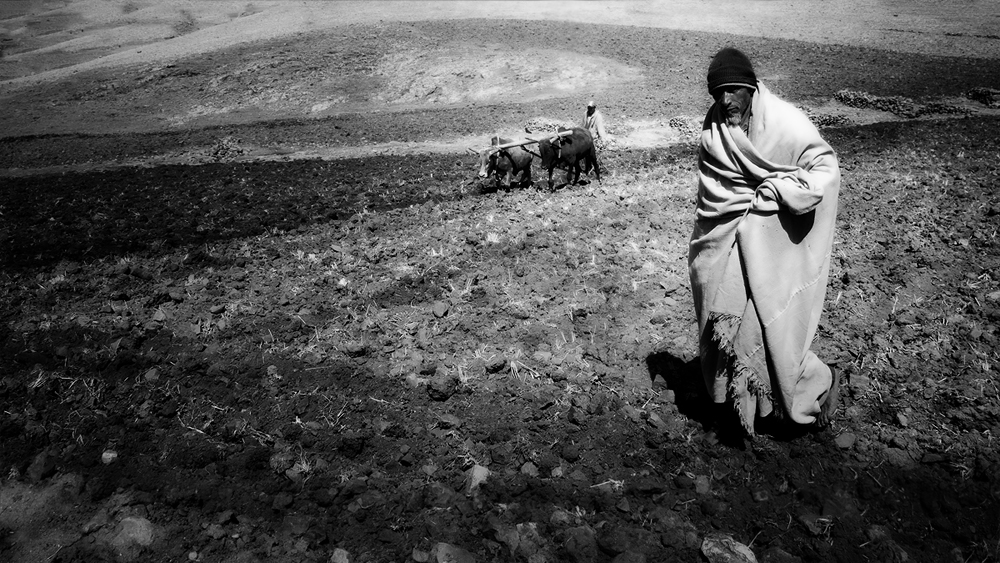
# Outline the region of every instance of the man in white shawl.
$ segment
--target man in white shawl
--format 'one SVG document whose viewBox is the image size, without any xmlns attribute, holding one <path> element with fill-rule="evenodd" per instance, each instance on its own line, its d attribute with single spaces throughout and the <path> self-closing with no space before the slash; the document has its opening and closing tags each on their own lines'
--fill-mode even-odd
<svg viewBox="0 0 1000 563">
<path fill-rule="evenodd" d="M 595 101 L 591 100 L 588 104 L 586 112 L 581 124 L 582 127 L 590 131 L 594 141 L 603 144 L 608 138 L 605 128 L 605 124 L 603 114 L 597 109 Z"/>
<path fill-rule="evenodd" d="M 810 350 L 824 303 L 835 224 L 840 177 L 838 158 L 806 116 L 798 109 L 774 95 L 757 79 L 749 59 L 735 48 L 724 48 L 715 55 L 708 70 L 708 90 L 715 100 L 704 121 L 698 160 L 699 180 L 696 218 L 689 249 L 689 268 L 700 337 L 700 362 L 709 393 L 715 403 L 734 409 L 748 435 L 754 435 L 755 419 L 787 419 L 802 425 L 828 426 L 839 401 L 839 376 Z"/>
</svg>

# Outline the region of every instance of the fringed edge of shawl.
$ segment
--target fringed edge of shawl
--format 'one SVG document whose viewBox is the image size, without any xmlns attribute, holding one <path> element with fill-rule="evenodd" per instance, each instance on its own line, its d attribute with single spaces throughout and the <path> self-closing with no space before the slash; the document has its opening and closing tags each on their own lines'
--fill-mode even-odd
<svg viewBox="0 0 1000 563">
<path fill-rule="evenodd" d="M 779 419 L 783 417 L 781 404 L 777 399 L 772 388 L 752 369 L 740 362 L 735 352 L 734 337 L 742 321 L 739 316 L 723 313 L 710 313 L 708 320 L 708 329 L 710 336 L 710 341 L 716 346 L 720 353 L 720 359 L 725 363 L 727 374 L 727 398 L 732 402 L 734 411 L 742 426 L 749 436 L 755 436 L 753 420 L 746 420 L 741 409 L 737 394 L 736 383 L 737 377 L 745 377 L 748 394 L 756 401 L 765 400 L 771 404 L 771 411 L 776 414 Z"/>
<path fill-rule="evenodd" d="M 728 357 L 735 357 L 735 352 L 733 341 L 742 319 L 736 315 L 724 313 L 710 313 L 708 318 L 706 330 L 709 332 L 711 341 L 722 353 Z"/>
</svg>

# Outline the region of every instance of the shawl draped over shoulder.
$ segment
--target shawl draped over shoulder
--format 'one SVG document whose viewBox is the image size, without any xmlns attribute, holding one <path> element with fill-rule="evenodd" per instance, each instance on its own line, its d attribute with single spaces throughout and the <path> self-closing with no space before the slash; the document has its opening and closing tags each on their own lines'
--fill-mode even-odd
<svg viewBox="0 0 1000 563">
<path fill-rule="evenodd" d="M 832 384 L 831 370 L 809 350 L 823 309 L 834 233 L 840 178 L 837 156 L 804 114 L 759 83 L 752 101 L 749 136 L 738 127 L 729 127 L 718 103 L 711 108 L 703 125 L 699 158 L 698 206 L 689 251 L 689 268 L 699 329 L 702 370 L 710 393 L 717 404 L 731 400 L 744 426 L 752 435 L 755 416 L 786 415 L 799 424 L 813 423 Z"/>
</svg>

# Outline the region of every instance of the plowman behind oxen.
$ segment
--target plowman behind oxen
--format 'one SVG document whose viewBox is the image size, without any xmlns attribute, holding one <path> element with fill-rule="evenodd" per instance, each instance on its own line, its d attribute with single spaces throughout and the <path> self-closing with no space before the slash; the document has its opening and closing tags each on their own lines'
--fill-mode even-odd
<svg viewBox="0 0 1000 563">
<path fill-rule="evenodd" d="M 600 166 L 597 159 L 596 149 L 591 134 L 587 129 L 577 127 L 570 129 L 560 127 L 558 132 L 571 131 L 569 134 L 539 141 L 538 146 L 542 169 L 548 170 L 548 185 L 550 190 L 555 186 L 552 178 L 554 169 L 558 167 L 567 170 L 567 184 L 575 184 L 579 181 L 581 163 L 584 167 L 584 171 L 589 173 L 590 168 L 593 167 L 598 181 L 600 181 Z"/>
<path fill-rule="evenodd" d="M 515 175 L 521 174 L 520 185 L 531 185 L 531 166 L 533 159 L 533 155 L 521 146 L 515 146 L 498 150 L 491 148 L 479 151 L 480 163 L 479 177 L 483 179 L 493 177 L 497 185 L 501 185 L 506 189 L 510 187 Z M 494 136 L 491 140 L 491 146 L 495 147 L 513 143 L 513 140 Z"/>
</svg>

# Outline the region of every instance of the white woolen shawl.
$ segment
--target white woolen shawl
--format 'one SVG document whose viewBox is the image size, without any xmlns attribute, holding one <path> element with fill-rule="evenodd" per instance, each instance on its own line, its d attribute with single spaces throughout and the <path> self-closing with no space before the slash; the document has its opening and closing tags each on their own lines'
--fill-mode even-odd
<svg viewBox="0 0 1000 563">
<path fill-rule="evenodd" d="M 689 248 L 689 267 L 701 342 L 702 369 L 714 401 L 732 400 L 744 426 L 752 434 L 755 415 L 768 416 L 780 400 L 778 414 L 786 414 L 797 423 L 813 423 L 832 381 L 830 369 L 809 350 L 819 322 L 825 296 L 835 224 L 840 177 L 836 155 L 802 111 L 776 97 L 760 82 L 753 97 L 749 138 L 740 128 L 727 126 L 723 110 L 716 103 L 704 121 L 699 158 L 699 190 L 695 224 Z"/>
</svg>

